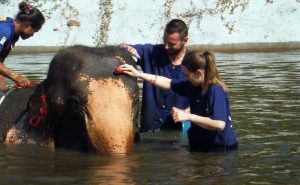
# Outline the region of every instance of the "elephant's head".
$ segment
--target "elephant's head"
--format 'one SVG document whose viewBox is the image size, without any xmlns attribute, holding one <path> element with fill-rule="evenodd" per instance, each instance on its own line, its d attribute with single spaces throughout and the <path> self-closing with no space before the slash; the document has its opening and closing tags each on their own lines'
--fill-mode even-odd
<svg viewBox="0 0 300 185">
<path fill-rule="evenodd" d="M 114 68 L 122 64 L 122 60 L 135 66 L 135 62 L 127 52 L 117 47 L 92 48 L 81 46 L 74 46 L 62 51 L 55 56 L 50 64 L 48 75 L 46 81 L 46 88 L 48 103 L 49 115 L 54 126 L 55 130 L 55 145 L 85 151 L 94 150 L 101 153 L 113 155 L 126 155 L 132 151 L 136 130 L 138 111 L 138 88 L 136 79 L 131 78 L 125 75 L 121 75 L 117 76 L 113 74 Z"/>
</svg>

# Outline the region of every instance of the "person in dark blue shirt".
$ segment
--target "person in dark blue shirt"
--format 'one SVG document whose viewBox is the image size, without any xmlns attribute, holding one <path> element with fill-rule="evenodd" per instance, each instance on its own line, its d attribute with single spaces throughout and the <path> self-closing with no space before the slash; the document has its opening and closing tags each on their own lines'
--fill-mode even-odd
<svg viewBox="0 0 300 185">
<path fill-rule="evenodd" d="M 227 92 L 227 88 L 220 76 L 217 69 L 214 54 L 210 52 L 203 52 L 195 51 L 187 54 L 182 63 L 182 68 L 184 75 L 185 73 L 186 80 L 175 80 L 164 77 L 137 71 L 132 65 L 125 64 L 120 67 L 124 72 L 126 74 L 133 77 L 138 77 L 151 84 L 163 89 L 172 89 L 179 94 L 188 97 L 190 106 L 190 113 L 187 112 L 175 107 L 172 108 L 172 117 L 175 123 L 188 120 L 191 121 L 192 125 L 188 132 L 189 144 L 192 151 L 208 152 L 219 151 L 224 151 L 237 149 L 238 143 L 231 124 L 230 111 Z"/>
<path fill-rule="evenodd" d="M 134 45 L 120 44 L 119 47 L 125 47 L 134 56 L 138 56 L 137 64 L 140 65 L 142 70 L 146 73 L 154 74 L 167 77 L 173 79 L 185 79 L 181 69 L 181 63 L 183 58 L 187 53 L 185 46 L 188 41 L 188 28 L 184 21 L 177 19 L 172 19 L 166 26 L 163 38 L 164 44 L 140 44 Z M 182 109 L 189 107 L 187 98 L 180 95 L 171 90 L 162 90 L 146 83 L 143 83 L 141 114 L 141 125 L 140 132 L 156 132 L 160 130 L 166 130 L 181 129 L 181 124 L 175 124 L 170 114 L 172 107 L 176 106 Z"/>
<path fill-rule="evenodd" d="M 18 85 L 22 87 L 26 87 L 30 86 L 31 82 L 24 76 L 19 75 L 19 74 L 12 71 L 6 67 L 3 63 L 5 59 L 8 55 L 12 48 L 18 40 L 20 38 L 25 39 L 29 38 L 34 35 L 34 33 L 39 31 L 44 23 L 45 19 L 42 13 L 38 9 L 33 7 L 29 4 L 22 1 L 19 5 L 19 11 L 15 19 L 7 17 L 3 18 L 0 18 L 0 90 L 4 91 L 9 90 L 4 80 L 4 77 L 7 77 L 14 81 Z"/>
</svg>

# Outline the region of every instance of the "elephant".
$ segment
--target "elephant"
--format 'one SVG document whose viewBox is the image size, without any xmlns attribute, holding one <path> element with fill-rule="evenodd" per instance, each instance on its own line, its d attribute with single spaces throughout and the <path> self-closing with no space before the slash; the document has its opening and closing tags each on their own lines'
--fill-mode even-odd
<svg viewBox="0 0 300 185">
<path fill-rule="evenodd" d="M 60 147 L 86 152 L 95 151 L 98 153 L 112 155 L 127 155 L 132 152 L 134 143 L 139 141 L 138 125 L 139 107 L 139 91 L 137 80 L 124 74 L 113 74 L 114 69 L 125 62 L 135 66 L 135 61 L 125 49 L 114 46 L 108 46 L 95 48 L 79 45 L 66 48 L 60 51 L 55 55 L 50 63 L 46 79 L 36 86 L 26 89 L 18 89 L 8 96 L 0 107 L 0 138 L 6 145 L 19 144 L 36 144 L 42 146 L 46 146 L 53 149 Z"/>
</svg>

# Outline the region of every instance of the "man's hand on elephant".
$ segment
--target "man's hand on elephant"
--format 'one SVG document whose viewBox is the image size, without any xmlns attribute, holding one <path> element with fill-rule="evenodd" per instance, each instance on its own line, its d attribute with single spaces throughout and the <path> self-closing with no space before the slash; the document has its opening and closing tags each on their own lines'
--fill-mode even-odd
<svg viewBox="0 0 300 185">
<path fill-rule="evenodd" d="M 125 65 L 121 65 L 119 68 L 123 70 L 123 74 L 124 73 L 132 77 L 140 77 L 140 75 L 141 73 L 131 65 L 127 64 L 123 64 Z"/>
<path fill-rule="evenodd" d="M 175 107 L 173 107 L 171 112 L 173 120 L 175 121 L 173 122 L 177 122 L 188 121 L 189 119 L 189 113 L 186 112 L 186 111 L 179 109 Z"/>
<path fill-rule="evenodd" d="M 18 86 L 23 87 L 30 87 L 31 83 L 26 77 L 20 75 L 18 76 L 13 80 L 17 83 Z"/>
<path fill-rule="evenodd" d="M 128 45 L 129 47 L 129 45 L 125 43 L 121 43 L 117 45 L 118 47 L 123 48 L 127 48 Z"/>
<path fill-rule="evenodd" d="M 122 43 L 117 46 L 123 48 L 127 49 L 127 51 L 133 56 L 137 58 L 135 59 L 140 59 L 141 58 L 138 53 L 136 49 L 133 47 L 127 44 L 123 43 Z"/>
</svg>

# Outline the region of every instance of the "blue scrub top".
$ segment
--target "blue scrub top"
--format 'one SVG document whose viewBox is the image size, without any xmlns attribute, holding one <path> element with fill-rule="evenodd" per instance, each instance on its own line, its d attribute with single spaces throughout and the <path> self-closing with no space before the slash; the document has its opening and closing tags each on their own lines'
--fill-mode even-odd
<svg viewBox="0 0 300 185">
<path fill-rule="evenodd" d="M 189 98 L 190 107 L 191 113 L 200 116 L 209 117 L 214 120 L 220 120 L 225 122 L 225 127 L 223 131 L 214 131 L 208 130 L 193 124 L 192 125 L 188 132 L 190 146 L 191 150 L 204 151 L 213 151 L 213 148 L 228 147 L 237 144 L 237 139 L 232 127 L 230 115 L 230 111 L 227 93 L 223 89 L 220 85 L 214 84 L 209 86 L 207 92 L 204 94 L 202 94 L 201 89 L 192 85 L 189 81 L 178 81 L 172 80 L 171 84 L 171 88 L 176 92 L 180 94 Z"/>
<path fill-rule="evenodd" d="M 0 18 L 0 57 L 1 59 L 5 59 L 11 50 L 17 40 L 18 40 L 19 36 L 14 36 L 15 30 L 14 26 L 14 22 L 12 18 L 6 17 L 8 18 Z"/>
<path fill-rule="evenodd" d="M 141 125 L 140 132 L 156 132 L 160 130 L 165 130 L 180 129 L 182 124 L 175 124 L 170 114 L 172 107 L 177 107 L 183 109 L 188 107 L 188 99 L 175 93 L 171 90 L 164 90 L 157 88 L 151 84 L 147 82 L 143 82 L 142 102 L 141 113 Z M 175 66 L 172 65 L 168 55 L 165 50 L 164 45 L 160 44 L 156 45 L 148 44 L 143 45 L 132 45 L 137 51 L 141 58 L 139 59 L 137 64 L 140 65 L 143 72 L 157 75 L 179 80 L 185 80 L 185 77 L 181 69 L 181 65 Z"/>
</svg>

